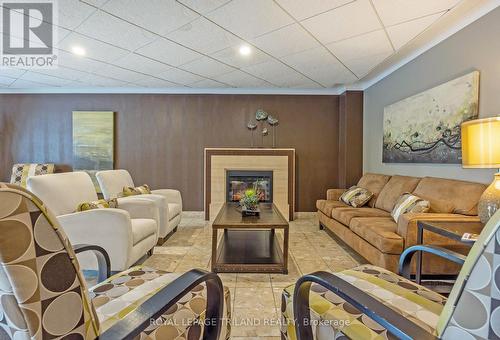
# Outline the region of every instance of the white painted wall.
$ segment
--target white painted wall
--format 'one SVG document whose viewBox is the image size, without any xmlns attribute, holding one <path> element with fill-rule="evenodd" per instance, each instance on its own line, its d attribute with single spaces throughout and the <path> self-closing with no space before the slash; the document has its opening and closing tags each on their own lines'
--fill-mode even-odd
<svg viewBox="0 0 500 340">
<path fill-rule="evenodd" d="M 416 176 L 429 176 L 460 179 L 486 183 L 491 183 L 496 169 L 464 169 L 459 165 L 429 164 L 382 164 L 383 111 L 385 106 L 433 87 L 474 70 L 480 70 L 480 118 L 500 115 L 500 7 L 439 44 L 382 80 L 365 90 L 364 97 L 364 172 L 372 172 L 388 174 L 398 174 Z"/>
</svg>

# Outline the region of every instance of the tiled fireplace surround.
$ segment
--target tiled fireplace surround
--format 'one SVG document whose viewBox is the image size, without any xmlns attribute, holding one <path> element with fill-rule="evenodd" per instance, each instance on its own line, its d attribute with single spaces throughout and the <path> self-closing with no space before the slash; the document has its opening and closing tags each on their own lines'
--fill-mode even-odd
<svg viewBox="0 0 500 340">
<path fill-rule="evenodd" d="M 295 184 L 295 149 L 264 149 L 254 148 L 250 149 L 240 148 L 205 148 L 205 220 L 213 220 L 226 200 L 227 196 L 226 189 L 226 178 L 228 170 L 273 171 L 273 202 L 287 220 L 293 220 L 294 216 Z"/>
</svg>

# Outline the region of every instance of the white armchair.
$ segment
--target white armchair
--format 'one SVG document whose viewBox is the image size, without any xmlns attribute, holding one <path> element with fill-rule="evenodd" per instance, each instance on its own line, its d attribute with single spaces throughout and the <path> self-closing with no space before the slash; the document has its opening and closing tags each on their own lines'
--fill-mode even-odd
<svg viewBox="0 0 500 340">
<path fill-rule="evenodd" d="M 163 243 L 168 236 L 175 231 L 181 220 L 182 206 L 182 199 L 181 194 L 178 190 L 168 189 L 160 189 L 156 190 L 152 190 L 152 194 L 139 195 L 140 198 L 149 199 L 155 202 L 160 210 L 159 235 L 160 240 L 159 243 Z M 127 170 L 107 170 L 98 172 L 96 176 L 103 194 L 106 199 L 115 198 L 122 192 L 125 186 L 135 187 L 134 183 L 131 176 Z"/>
<path fill-rule="evenodd" d="M 72 244 L 89 244 L 101 246 L 108 252 L 111 262 L 111 270 L 120 271 L 127 269 L 155 247 L 158 238 L 157 229 L 158 210 L 153 202 L 143 199 L 134 201 L 130 200 L 119 203 L 118 208 L 96 209 L 79 212 L 74 212 L 80 203 L 94 201 L 98 199 L 93 183 L 89 175 L 84 172 L 71 172 L 30 177 L 27 183 L 28 189 L 41 199 L 45 204 L 56 216 Z M 82 254 L 78 256 L 82 269 L 97 269 L 96 258 L 89 254 Z"/>
</svg>

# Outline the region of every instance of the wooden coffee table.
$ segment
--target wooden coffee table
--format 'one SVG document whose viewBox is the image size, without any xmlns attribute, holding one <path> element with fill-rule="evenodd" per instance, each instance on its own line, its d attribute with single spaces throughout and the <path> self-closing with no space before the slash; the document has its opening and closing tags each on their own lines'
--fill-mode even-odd
<svg viewBox="0 0 500 340">
<path fill-rule="evenodd" d="M 215 272 L 250 273 L 288 273 L 288 256 L 289 224 L 274 204 L 260 204 L 260 217 L 242 217 L 237 203 L 225 203 L 212 224 L 212 252 L 211 269 Z M 274 229 L 284 229 L 283 251 L 282 252 Z M 218 244 L 218 232 L 221 229 L 225 230 Z"/>
</svg>

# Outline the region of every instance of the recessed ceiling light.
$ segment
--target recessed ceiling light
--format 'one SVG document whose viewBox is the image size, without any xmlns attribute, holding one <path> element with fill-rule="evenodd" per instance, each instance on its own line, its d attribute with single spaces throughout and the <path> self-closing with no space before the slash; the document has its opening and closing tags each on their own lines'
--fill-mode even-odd
<svg viewBox="0 0 500 340">
<path fill-rule="evenodd" d="M 239 49 L 239 53 L 244 56 L 246 56 L 250 54 L 252 52 L 251 48 L 247 45 L 242 45 Z"/>
<path fill-rule="evenodd" d="M 72 53 L 79 56 L 84 56 L 86 53 L 85 49 L 83 47 L 77 46 L 73 46 L 72 49 Z"/>
</svg>

